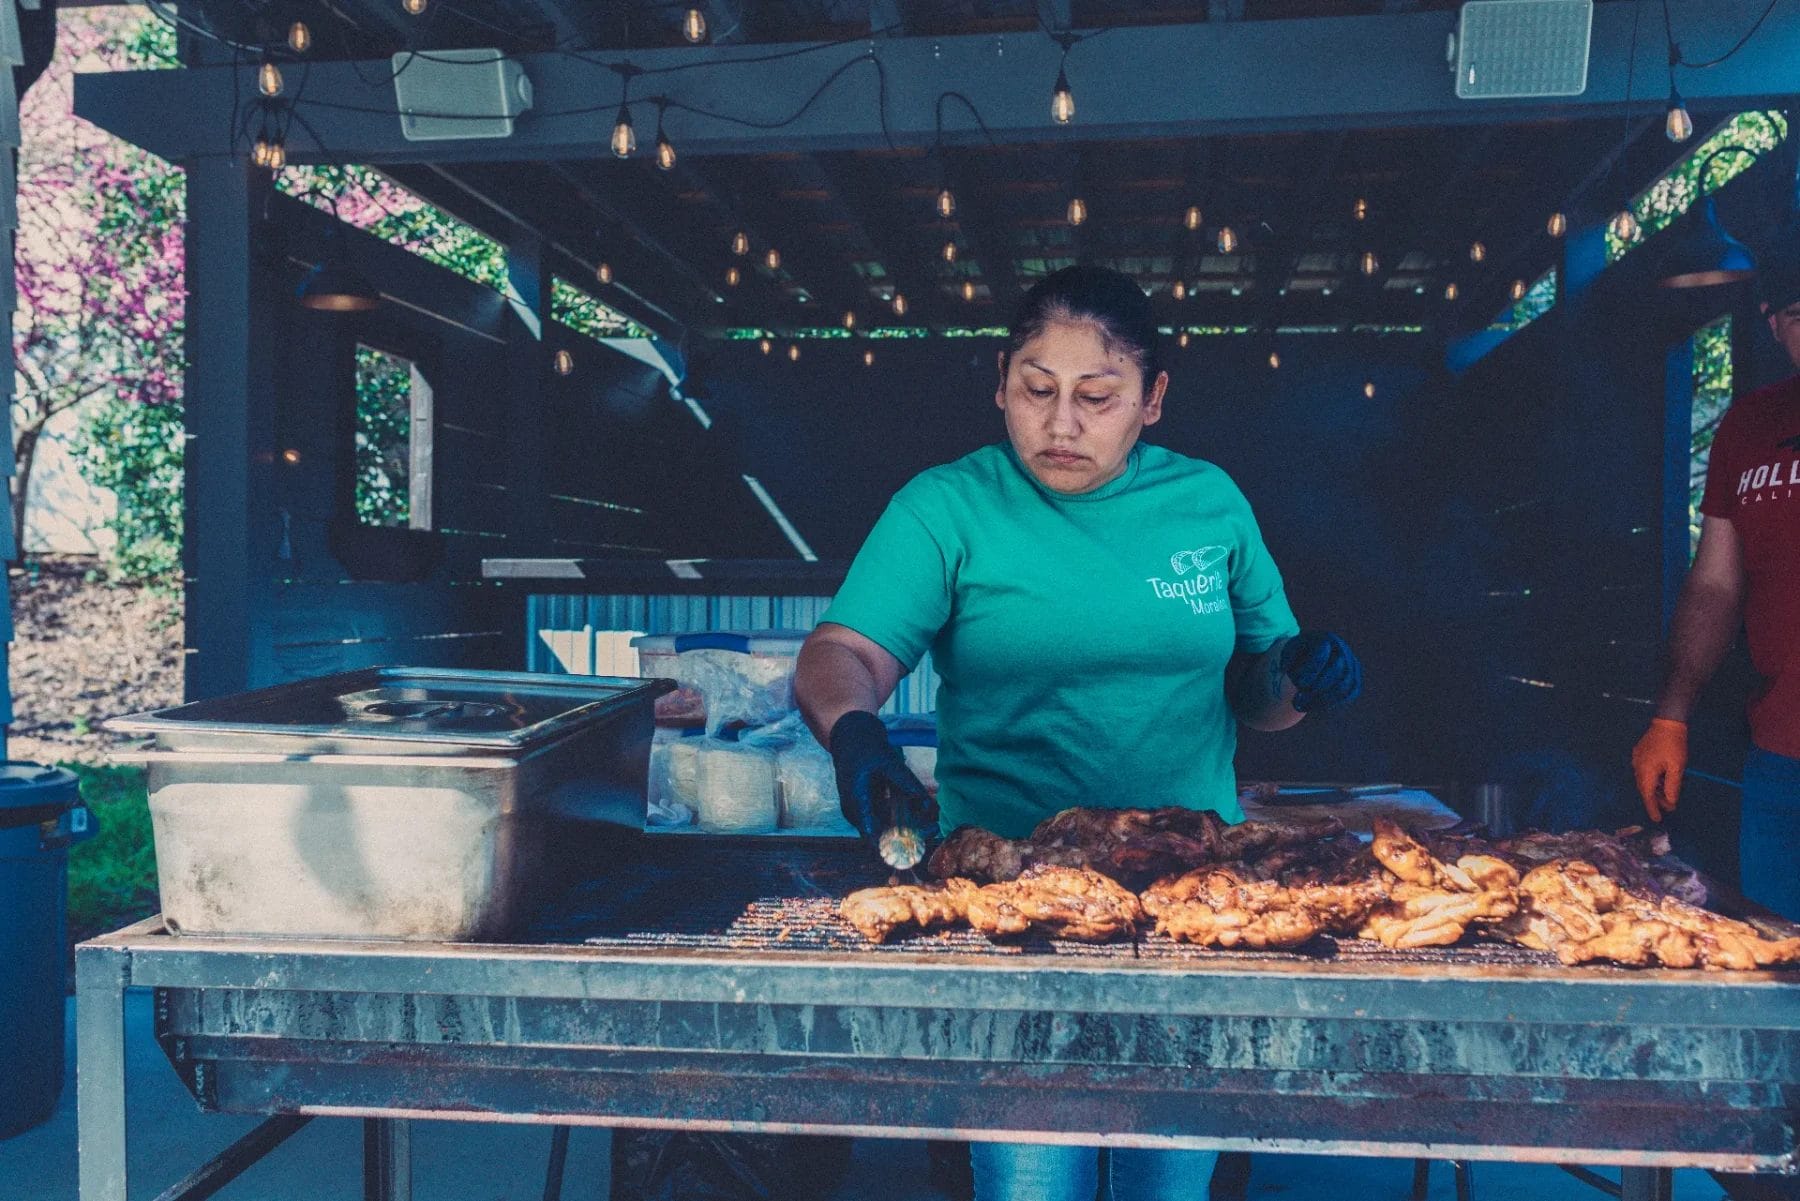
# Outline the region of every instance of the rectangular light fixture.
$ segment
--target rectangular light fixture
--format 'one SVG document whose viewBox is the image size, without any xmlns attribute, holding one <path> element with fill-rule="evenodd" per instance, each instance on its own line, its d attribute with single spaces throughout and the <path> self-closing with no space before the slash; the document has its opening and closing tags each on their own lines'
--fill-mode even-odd
<svg viewBox="0 0 1800 1201">
<path fill-rule="evenodd" d="M 1495 99 L 1579 95 L 1586 90 L 1594 0 L 1470 0 L 1462 6 L 1455 42 L 1456 95 L 1462 99 Z"/>
</svg>

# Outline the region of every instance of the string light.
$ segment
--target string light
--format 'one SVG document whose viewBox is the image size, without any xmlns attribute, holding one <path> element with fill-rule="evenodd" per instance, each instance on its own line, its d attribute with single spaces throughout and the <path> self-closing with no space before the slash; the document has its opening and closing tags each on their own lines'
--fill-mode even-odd
<svg viewBox="0 0 1800 1201">
<path fill-rule="evenodd" d="M 1361 255 L 1359 261 L 1359 269 L 1364 276 L 1373 277 L 1379 268 L 1379 261 L 1377 255 L 1372 251 L 1364 251 Z"/>
<path fill-rule="evenodd" d="M 726 282 L 729 287 L 737 287 L 741 281 L 741 271 L 736 265 L 727 268 L 725 275 Z"/>
<path fill-rule="evenodd" d="M 1362 197 L 1357 197 L 1354 202 L 1352 208 L 1354 219 L 1360 222 L 1366 220 L 1368 213 L 1368 203 L 1366 199 Z"/>
<path fill-rule="evenodd" d="M 1219 231 L 1216 242 L 1220 254 L 1233 254 L 1238 246 L 1238 236 L 1230 226 L 1224 226 Z"/>
<path fill-rule="evenodd" d="M 1445 301 L 1454 301 L 1458 298 L 1459 290 L 1457 283 L 1451 280 L 1446 286 L 1443 293 Z"/>
<path fill-rule="evenodd" d="M 1608 229 L 1618 241 L 1625 242 L 1635 241 L 1641 232 L 1639 222 L 1629 209 L 1622 209 L 1611 218 Z"/>
<path fill-rule="evenodd" d="M 765 266 L 772 272 L 780 269 L 782 259 L 779 250 L 771 246 L 766 252 L 764 258 Z"/>
<path fill-rule="evenodd" d="M 286 448 L 281 453 L 281 457 L 283 461 L 291 465 L 300 463 L 302 457 L 301 452 L 293 448 Z"/>
<path fill-rule="evenodd" d="M 1178 301 L 1185 300 L 1187 293 L 1187 289 L 1184 281 L 1180 280 L 1176 280 L 1172 286 L 1171 292 L 1174 299 Z"/>
<path fill-rule="evenodd" d="M 269 142 L 268 160 L 267 165 L 269 169 L 278 171 L 286 166 L 287 158 L 284 141 L 276 137 Z"/>
<path fill-rule="evenodd" d="M 1665 134 L 1669 141 L 1679 144 L 1691 138 L 1694 132 L 1694 122 L 1677 90 L 1671 85 L 1669 104 L 1665 122 Z"/>
<path fill-rule="evenodd" d="M 893 311 L 897 316 L 904 316 L 907 310 L 907 303 L 906 299 L 902 293 L 896 292 L 893 297 L 891 303 Z"/>
<path fill-rule="evenodd" d="M 865 366 L 874 366 L 875 356 L 872 349 L 865 349 L 862 353 L 862 360 Z"/>
<path fill-rule="evenodd" d="M 768 355 L 772 352 L 773 344 L 769 338 L 765 337 L 759 341 L 759 347 L 763 355 Z"/>
<path fill-rule="evenodd" d="M 1268 365 L 1273 370 L 1280 369 L 1281 361 L 1278 351 L 1271 350 L 1268 357 Z"/>
<path fill-rule="evenodd" d="M 265 58 L 259 67 L 257 78 L 259 92 L 265 97 L 275 97 L 281 93 L 284 83 L 281 71 L 274 61 Z"/>
<path fill-rule="evenodd" d="M 690 44 L 697 44 L 705 40 L 707 33 L 707 25 L 704 14 L 697 8 L 690 8 L 685 11 L 683 22 L 683 35 Z"/>
<path fill-rule="evenodd" d="M 797 361 L 800 357 L 800 348 L 798 343 L 790 343 L 787 353 L 787 357 L 792 361 Z"/>
<path fill-rule="evenodd" d="M 960 290 L 962 298 L 965 302 L 972 302 L 976 296 L 976 287 L 972 280 L 965 279 L 962 283 Z"/>
<path fill-rule="evenodd" d="M 1515 279 L 1509 287 L 1509 296 L 1515 302 L 1523 299 L 1527 292 L 1527 285 L 1523 279 Z"/>
<path fill-rule="evenodd" d="M 617 158 L 624 159 L 629 157 L 637 150 L 637 142 L 632 124 L 628 106 L 622 103 L 611 135 L 610 144 L 612 152 Z"/>
<path fill-rule="evenodd" d="M 732 236 L 731 247 L 732 253 L 739 256 L 747 255 L 749 248 L 749 240 L 747 234 L 740 229 Z"/>
<path fill-rule="evenodd" d="M 1553 238 L 1561 238 L 1567 231 L 1567 216 L 1562 212 L 1558 211 L 1551 214 L 1546 223 L 1546 232 Z"/>
<path fill-rule="evenodd" d="M 958 254 L 958 249 L 956 243 L 952 240 L 947 240 L 944 244 L 942 250 L 942 258 L 947 263 L 953 263 L 957 260 Z"/>
<path fill-rule="evenodd" d="M 1070 200 L 1067 210 L 1067 219 L 1070 225 L 1078 226 L 1086 220 L 1087 214 L 1087 208 L 1083 199 L 1078 196 Z"/>
<path fill-rule="evenodd" d="M 1057 124 L 1066 125 L 1071 122 L 1075 113 L 1075 101 L 1064 69 L 1060 66 L 1053 93 L 1051 103 L 1051 112 L 1053 119 Z"/>
<path fill-rule="evenodd" d="M 676 166 L 677 160 L 676 150 L 664 131 L 663 124 L 664 107 L 660 104 L 658 109 L 655 145 L 655 157 L 658 168 L 664 171 L 670 171 Z"/>
<path fill-rule="evenodd" d="M 1469 257 L 1472 262 L 1480 263 L 1486 258 L 1486 247 L 1481 241 L 1477 240 L 1472 243 L 1469 249 Z"/>
<path fill-rule="evenodd" d="M 1190 345 L 1190 333 L 1184 330 L 1179 333 L 1178 340 L 1178 344 L 1180 348 L 1185 349 Z"/>
<path fill-rule="evenodd" d="M 609 285 L 613 282 L 614 276 L 613 270 L 608 262 L 603 261 L 598 264 L 596 271 L 596 278 L 601 285 Z"/>
<path fill-rule="evenodd" d="M 554 352 L 553 361 L 553 368 L 559 376 L 567 376 L 571 374 L 575 365 L 574 358 L 571 352 L 565 348 L 560 348 Z"/>
<path fill-rule="evenodd" d="M 290 49 L 297 54 L 307 53 L 312 43 L 312 36 L 309 27 L 302 21 L 296 20 L 290 26 L 287 37 L 287 43 Z"/>
<path fill-rule="evenodd" d="M 416 17 L 422 15 L 428 7 L 428 0 L 402 0 L 402 7 L 408 14 Z"/>
<path fill-rule="evenodd" d="M 254 165 L 265 168 L 270 166 L 272 147 L 271 142 L 264 136 L 258 135 L 253 145 L 251 158 Z"/>
<path fill-rule="evenodd" d="M 1198 230 L 1202 223 L 1202 211 L 1199 206 L 1189 206 L 1184 213 L 1184 225 L 1187 230 L 1192 231 Z"/>
<path fill-rule="evenodd" d="M 948 218 L 954 215 L 956 205 L 954 195 L 948 187 L 944 187 L 938 194 L 936 201 L 936 208 L 941 218 Z"/>
<path fill-rule="evenodd" d="M 846 310 L 843 316 L 843 325 L 846 330 L 854 330 L 856 326 L 856 316 L 854 310 Z"/>
<path fill-rule="evenodd" d="M 1376 386 L 1373 381 L 1366 381 L 1363 386 L 1362 391 L 1365 398 L 1372 399 L 1376 396 Z"/>
</svg>

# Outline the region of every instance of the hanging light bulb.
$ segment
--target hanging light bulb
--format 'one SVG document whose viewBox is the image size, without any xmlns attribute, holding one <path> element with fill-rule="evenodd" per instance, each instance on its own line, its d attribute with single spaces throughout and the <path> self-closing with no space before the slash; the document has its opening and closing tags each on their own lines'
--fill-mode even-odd
<svg viewBox="0 0 1800 1201">
<path fill-rule="evenodd" d="M 1483 242 L 1477 240 L 1472 243 L 1469 249 L 1469 257 L 1472 262 L 1480 263 L 1485 259 L 1487 251 Z"/>
<path fill-rule="evenodd" d="M 775 247 L 770 247 L 766 252 L 764 258 L 765 266 L 771 271 L 779 270 L 782 262 L 780 252 Z"/>
<path fill-rule="evenodd" d="M 904 316 L 907 310 L 907 303 L 906 299 L 902 293 L 896 292 L 893 297 L 891 302 L 893 311 L 897 316 Z"/>
<path fill-rule="evenodd" d="M 869 349 L 865 349 L 862 353 L 862 360 L 865 366 L 874 366 L 875 356 L 873 350 Z"/>
<path fill-rule="evenodd" d="M 749 240 L 747 234 L 741 230 L 734 233 L 731 243 L 731 249 L 733 254 L 740 256 L 746 255 L 749 250 Z"/>
<path fill-rule="evenodd" d="M 800 349 L 798 343 L 790 343 L 787 353 L 787 357 L 792 361 L 797 361 L 800 356 Z"/>
<path fill-rule="evenodd" d="M 1272 370 L 1279 369 L 1281 361 L 1278 351 L 1272 350 L 1268 356 L 1268 365 Z"/>
<path fill-rule="evenodd" d="M 274 61 L 265 58 L 259 67 L 257 78 L 259 92 L 265 97 L 274 97 L 280 95 L 284 83 L 281 71 Z"/>
<path fill-rule="evenodd" d="M 741 281 L 741 270 L 734 265 L 727 268 L 725 275 L 726 282 L 729 287 L 737 287 Z"/>
<path fill-rule="evenodd" d="M 1443 294 L 1445 301 L 1454 301 L 1458 298 L 1459 290 L 1457 283 L 1451 280 L 1445 287 Z"/>
<path fill-rule="evenodd" d="M 966 279 L 961 283 L 960 291 L 962 298 L 965 302 L 972 302 L 976 296 L 976 286 L 972 280 Z"/>
<path fill-rule="evenodd" d="M 655 149 L 655 157 L 658 168 L 664 171 L 672 170 L 676 166 L 677 160 L 677 153 L 671 142 L 661 128 L 660 119 L 656 138 Z"/>
<path fill-rule="evenodd" d="M 608 262 L 602 260 L 596 268 L 596 278 L 601 285 L 609 285 L 613 282 L 614 276 L 613 270 Z"/>
<path fill-rule="evenodd" d="M 1199 229 L 1202 223 L 1202 211 L 1199 206 L 1190 206 L 1185 210 L 1183 222 L 1186 229 L 1190 231 L 1195 231 Z"/>
<path fill-rule="evenodd" d="M 767 355 L 771 353 L 773 348 L 773 343 L 769 338 L 765 337 L 759 341 L 759 347 L 762 354 Z"/>
<path fill-rule="evenodd" d="M 1057 124 L 1066 125 L 1071 122 L 1075 113 L 1075 101 L 1064 70 L 1060 67 L 1053 92 L 1051 104 L 1051 112 L 1053 119 Z"/>
<path fill-rule="evenodd" d="M 1372 251 L 1364 251 L 1359 258 L 1359 269 L 1364 276 L 1373 277 L 1379 268 L 1379 261 L 1377 255 Z"/>
<path fill-rule="evenodd" d="M 559 376 L 567 376 L 571 374 L 575 365 L 574 358 L 571 352 L 565 348 L 560 348 L 554 352 L 553 361 L 553 368 Z"/>
<path fill-rule="evenodd" d="M 1694 124 L 1682 98 L 1672 84 L 1665 123 L 1665 133 L 1668 140 L 1674 143 L 1682 143 L 1691 138 L 1694 132 Z"/>
<path fill-rule="evenodd" d="M 1217 236 L 1217 248 L 1221 254 L 1231 254 L 1235 252 L 1238 246 L 1238 236 L 1230 226 L 1223 226 Z"/>
<path fill-rule="evenodd" d="M 1187 288 L 1184 281 L 1178 279 L 1173 284 L 1171 290 L 1171 294 L 1176 301 L 1181 301 L 1185 299 L 1187 294 Z"/>
<path fill-rule="evenodd" d="M 1357 197 L 1354 202 L 1352 208 L 1354 219 L 1360 222 L 1366 220 L 1368 213 L 1368 203 L 1366 199 L 1362 197 Z"/>
<path fill-rule="evenodd" d="M 707 33 L 707 24 L 703 12 L 697 8 L 688 8 L 684 15 L 682 28 L 685 39 L 691 44 L 697 44 L 705 40 Z"/>
<path fill-rule="evenodd" d="M 1188 331 L 1182 330 L 1178 337 L 1178 346 L 1184 350 L 1190 345 L 1190 335 Z"/>
<path fill-rule="evenodd" d="M 622 103 L 610 139 L 611 150 L 615 157 L 622 159 L 630 157 L 638 148 L 628 106 Z"/>
<path fill-rule="evenodd" d="M 1070 225 L 1078 226 L 1086 220 L 1087 214 L 1087 208 L 1083 199 L 1078 196 L 1070 200 L 1067 210 L 1067 219 Z"/>
<path fill-rule="evenodd" d="M 272 170 L 280 170 L 286 166 L 287 158 L 284 142 L 278 138 L 270 140 L 267 167 Z"/>
<path fill-rule="evenodd" d="M 1634 214 L 1628 209 L 1622 209 L 1611 218 L 1608 228 L 1615 238 L 1623 242 L 1636 241 L 1640 232 L 1640 225 Z"/>
<path fill-rule="evenodd" d="M 1558 211 L 1551 214 L 1546 223 L 1546 232 L 1553 238 L 1561 238 L 1567 231 L 1567 217 L 1563 212 Z"/>
<path fill-rule="evenodd" d="M 936 201 L 936 208 L 941 218 L 949 218 L 955 213 L 955 197 L 949 187 L 944 187 L 939 192 Z"/>
<path fill-rule="evenodd" d="M 270 164 L 272 145 L 265 136 L 259 135 L 255 140 L 253 144 L 251 159 L 255 166 L 267 168 Z"/>
<path fill-rule="evenodd" d="M 953 263 L 957 260 L 958 254 L 958 249 L 956 243 L 952 240 L 947 240 L 944 244 L 942 250 L 942 258 L 947 263 Z"/>
<path fill-rule="evenodd" d="M 846 330 L 854 330 L 856 326 L 856 316 L 854 310 L 846 310 L 843 316 L 843 325 Z"/>
<path fill-rule="evenodd" d="M 1366 381 L 1363 386 L 1362 391 L 1364 396 L 1369 399 L 1373 399 L 1376 394 L 1376 385 L 1371 381 Z"/>
<path fill-rule="evenodd" d="M 299 54 L 307 52 L 312 44 L 312 36 L 309 27 L 302 21 L 296 20 L 290 26 L 287 37 L 287 44 L 294 53 Z"/>
<path fill-rule="evenodd" d="M 408 14 L 416 17 L 422 15 L 428 7 L 428 0 L 402 0 L 402 7 Z"/>
</svg>

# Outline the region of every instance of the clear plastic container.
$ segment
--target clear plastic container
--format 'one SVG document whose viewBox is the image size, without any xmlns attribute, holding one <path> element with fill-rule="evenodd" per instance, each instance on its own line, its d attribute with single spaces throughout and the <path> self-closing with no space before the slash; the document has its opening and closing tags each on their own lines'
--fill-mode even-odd
<svg viewBox="0 0 1800 1201">
<path fill-rule="evenodd" d="M 701 718 L 710 734 L 732 722 L 755 727 L 779 721 L 794 709 L 792 685 L 796 659 L 807 632 L 796 630 L 718 631 L 663 635 L 644 635 L 632 640 L 640 655 L 640 673 L 675 680 L 682 691 L 662 699 L 656 715 L 663 724 L 682 724 Z M 696 714 L 695 696 L 701 701 Z"/>
</svg>

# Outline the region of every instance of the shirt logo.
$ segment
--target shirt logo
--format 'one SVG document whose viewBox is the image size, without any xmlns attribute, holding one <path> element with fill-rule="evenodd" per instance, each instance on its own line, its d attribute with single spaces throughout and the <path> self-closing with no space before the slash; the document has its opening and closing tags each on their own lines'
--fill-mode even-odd
<svg viewBox="0 0 1800 1201">
<path fill-rule="evenodd" d="M 1207 614 L 1225 612 L 1229 604 L 1225 574 L 1220 568 L 1231 552 L 1226 546 L 1206 546 L 1193 550 L 1180 550 L 1170 557 L 1170 569 L 1177 579 L 1170 581 L 1157 576 L 1147 577 L 1146 581 L 1158 598 L 1185 602 L 1195 614 Z"/>
</svg>

